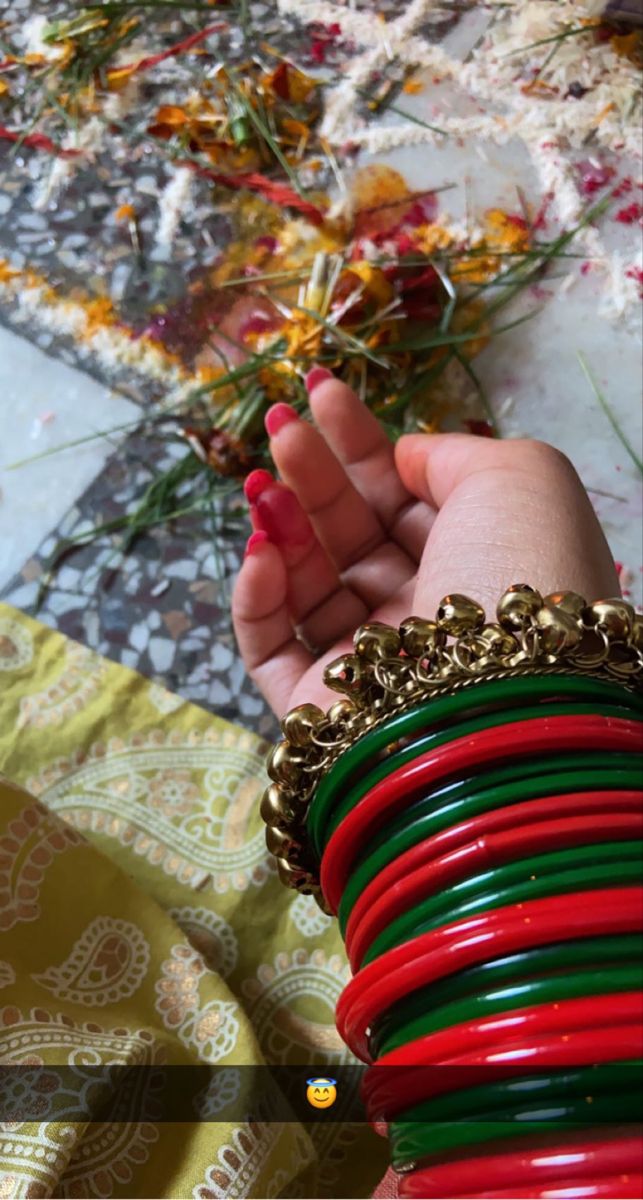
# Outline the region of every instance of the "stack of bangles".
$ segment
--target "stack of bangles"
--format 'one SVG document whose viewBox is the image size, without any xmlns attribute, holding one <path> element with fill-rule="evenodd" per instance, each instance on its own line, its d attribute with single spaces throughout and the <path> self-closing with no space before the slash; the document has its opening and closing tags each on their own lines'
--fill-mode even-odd
<svg viewBox="0 0 643 1200">
<path fill-rule="evenodd" d="M 643 1195 L 642 1089 L 643 1031 L 643 618 L 621 599 L 589 603 L 573 592 L 542 596 L 528 585 L 514 585 L 501 598 L 492 624 L 477 603 L 459 594 L 444 598 L 434 620 L 410 617 L 397 629 L 373 622 L 355 633 L 353 652 L 328 665 L 323 679 L 340 697 L 326 713 L 312 704 L 288 712 L 267 766 L 272 783 L 261 800 L 268 844 L 285 884 L 316 896 L 324 910 L 337 915 L 353 974 L 337 1005 L 337 1026 L 349 1049 L 368 1066 L 362 1086 L 367 1117 L 388 1136 L 400 1197 L 639 1197 Z"/>
</svg>

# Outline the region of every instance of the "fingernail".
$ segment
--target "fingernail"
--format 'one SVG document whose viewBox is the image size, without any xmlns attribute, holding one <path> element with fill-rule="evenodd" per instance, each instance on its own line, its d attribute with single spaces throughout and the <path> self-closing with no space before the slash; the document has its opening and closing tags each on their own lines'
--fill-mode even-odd
<svg viewBox="0 0 643 1200">
<path fill-rule="evenodd" d="M 267 412 L 264 419 L 265 427 L 269 436 L 273 437 L 286 425 L 299 420 L 297 412 L 288 404 L 281 402 L 273 405 Z"/>
<path fill-rule="evenodd" d="M 269 487 L 275 485 L 275 480 L 268 470 L 258 469 L 251 472 L 244 481 L 244 493 L 249 503 L 254 503 L 258 496 Z"/>
<path fill-rule="evenodd" d="M 268 537 L 275 545 L 294 547 L 307 545 L 313 537 L 312 528 L 294 493 L 282 485 L 278 484 L 264 492 L 257 498 L 257 514 L 262 529 L 266 531 Z"/>
<path fill-rule="evenodd" d="M 332 372 L 321 366 L 315 366 L 305 375 L 305 387 L 310 395 L 322 382 L 333 378 Z"/>
<path fill-rule="evenodd" d="M 264 530 L 259 530 L 252 533 L 248 539 L 245 549 L 244 560 L 257 552 L 259 548 L 269 542 L 268 534 Z"/>
</svg>

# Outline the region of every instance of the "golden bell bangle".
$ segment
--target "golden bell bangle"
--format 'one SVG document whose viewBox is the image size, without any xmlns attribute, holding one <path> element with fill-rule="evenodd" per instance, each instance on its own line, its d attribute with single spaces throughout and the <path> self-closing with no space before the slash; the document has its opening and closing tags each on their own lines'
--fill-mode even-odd
<svg viewBox="0 0 643 1200">
<path fill-rule="evenodd" d="M 324 683 L 342 696 L 325 713 L 315 705 L 299 705 L 281 720 L 283 736 L 269 755 L 268 773 L 272 781 L 260 803 L 268 848 L 275 856 L 280 877 L 288 886 L 320 896 L 317 872 L 307 845 L 306 820 L 309 805 L 321 778 L 350 746 L 371 729 L 415 706 L 484 681 L 533 674 L 546 675 L 571 674 L 615 681 L 630 691 L 639 688 L 643 675 L 643 619 L 627 602 L 617 599 L 587 603 L 582 596 L 568 591 L 544 596 L 524 583 L 510 587 L 498 601 L 495 623 L 486 623 L 483 607 L 467 597 L 453 594 L 442 599 L 434 620 L 409 616 L 397 629 L 377 622 L 362 625 L 354 635 L 354 651 L 331 662 L 324 671 Z"/>
</svg>

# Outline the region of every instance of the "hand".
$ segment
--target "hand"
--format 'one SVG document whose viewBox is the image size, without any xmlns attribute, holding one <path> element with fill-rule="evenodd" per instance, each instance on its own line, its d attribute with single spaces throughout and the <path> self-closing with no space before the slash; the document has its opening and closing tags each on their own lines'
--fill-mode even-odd
<svg viewBox="0 0 643 1200">
<path fill-rule="evenodd" d="M 349 388 L 318 368 L 309 374 L 310 404 L 317 427 L 299 419 L 287 405 L 274 405 L 267 418 L 271 452 L 282 482 L 277 484 L 266 472 L 254 472 L 246 486 L 255 530 L 233 596 L 233 618 L 239 644 L 247 669 L 279 717 L 294 705 L 310 701 L 326 708 L 336 697 L 321 682 L 324 664 L 351 649 L 355 627 L 375 619 L 396 625 L 408 615 L 432 617 L 444 594 L 460 592 L 480 601 L 493 621 L 497 598 L 512 583 L 527 582 L 543 591 L 574 590 L 591 600 L 620 594 L 614 563 L 589 500 L 571 463 L 552 446 L 529 440 L 494 440 L 461 434 L 407 435 L 393 448 L 375 418 Z"/>
</svg>

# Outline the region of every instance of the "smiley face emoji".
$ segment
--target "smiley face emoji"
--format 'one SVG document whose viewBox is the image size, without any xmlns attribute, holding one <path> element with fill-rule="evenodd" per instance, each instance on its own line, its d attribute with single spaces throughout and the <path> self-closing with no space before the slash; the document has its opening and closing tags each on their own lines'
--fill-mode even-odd
<svg viewBox="0 0 643 1200">
<path fill-rule="evenodd" d="M 337 1095 L 336 1084 L 336 1080 L 328 1077 L 316 1077 L 308 1080 L 306 1096 L 308 1101 L 311 1106 L 317 1109 L 325 1109 L 329 1108 L 334 1104 Z"/>
</svg>

